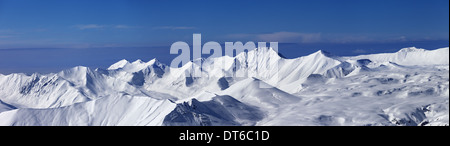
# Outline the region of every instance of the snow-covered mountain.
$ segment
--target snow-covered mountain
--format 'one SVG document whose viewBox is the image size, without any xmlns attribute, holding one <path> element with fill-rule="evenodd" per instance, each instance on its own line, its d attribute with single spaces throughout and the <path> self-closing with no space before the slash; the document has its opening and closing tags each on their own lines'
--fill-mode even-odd
<svg viewBox="0 0 450 146">
<path fill-rule="evenodd" d="M 449 55 L 449 47 L 435 50 L 428 51 L 430 50 L 420 49 L 415 47 L 411 47 L 409 48 L 404 48 L 399 51 L 395 53 L 388 53 L 369 55 L 364 55 L 353 57 L 349 57 L 352 59 L 368 59 L 372 61 L 381 62 L 395 62 L 396 64 L 403 65 L 442 65 L 449 64 L 448 53 Z"/>
<path fill-rule="evenodd" d="M 413 48 L 402 49 L 395 53 L 390 53 L 344 57 L 334 56 L 327 52 L 321 51 L 306 56 L 293 59 L 286 59 L 270 48 L 259 48 L 231 57 L 227 56 L 194 60 L 179 68 L 171 68 L 155 59 L 145 62 L 139 60 L 132 62 L 122 60 L 112 65 L 107 69 L 92 69 L 80 66 L 52 74 L 34 74 L 30 75 L 20 74 L 0 75 L 0 125 L 449 125 L 449 48 L 430 50 Z M 200 77 L 193 76 L 194 72 L 201 73 Z"/>
</svg>

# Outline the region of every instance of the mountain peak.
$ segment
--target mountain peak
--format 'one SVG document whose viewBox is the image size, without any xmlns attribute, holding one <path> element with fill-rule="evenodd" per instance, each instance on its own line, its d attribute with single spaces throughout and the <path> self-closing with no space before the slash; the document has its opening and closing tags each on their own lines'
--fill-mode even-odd
<svg viewBox="0 0 450 146">
<path fill-rule="evenodd" d="M 122 68 L 128 64 L 130 64 L 130 62 L 125 59 L 123 59 L 119 61 L 109 67 L 108 70 L 113 70 L 117 69 Z"/>
<path fill-rule="evenodd" d="M 142 64 L 146 62 L 144 62 L 140 59 L 138 59 L 131 64 Z"/>
<path fill-rule="evenodd" d="M 276 51 L 271 47 L 259 47 L 261 48 L 256 48 L 248 52 L 250 54 L 257 54 L 259 56 L 265 56 L 271 58 L 273 57 L 278 58 L 278 57 L 285 58 L 284 56 L 277 51 Z"/>
<path fill-rule="evenodd" d="M 161 63 L 155 58 L 147 62 L 147 64 L 152 64 L 159 63 L 157 64 Z"/>
<path fill-rule="evenodd" d="M 335 56 L 330 53 L 326 51 L 320 50 L 316 52 L 311 54 L 312 55 L 307 55 L 310 56 L 317 56 L 326 57 L 330 57 Z"/>
</svg>

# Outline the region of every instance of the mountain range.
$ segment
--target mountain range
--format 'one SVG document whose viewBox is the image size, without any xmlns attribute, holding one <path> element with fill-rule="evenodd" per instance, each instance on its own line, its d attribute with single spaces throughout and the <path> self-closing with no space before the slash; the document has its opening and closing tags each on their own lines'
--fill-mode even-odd
<svg viewBox="0 0 450 146">
<path fill-rule="evenodd" d="M 413 47 L 402 49 L 395 53 L 389 53 L 340 57 L 324 51 L 318 51 L 309 55 L 288 60 L 270 48 L 259 48 L 238 54 L 234 57 L 226 56 L 214 58 L 204 58 L 191 61 L 178 68 L 173 68 L 154 59 L 147 62 L 140 60 L 132 62 L 121 60 L 106 69 L 93 69 L 81 66 L 55 73 L 26 75 L 21 73 L 5 75 L 0 74 L 0 125 L 50 125 L 54 126 L 63 125 L 147 125 L 158 126 L 186 125 L 190 126 L 201 125 L 207 126 L 234 125 L 317 125 L 321 126 L 336 125 L 411 125 L 419 126 L 430 125 L 449 125 L 449 47 L 432 50 L 428 50 Z M 193 77 L 194 72 L 200 73 L 201 77 Z"/>
</svg>

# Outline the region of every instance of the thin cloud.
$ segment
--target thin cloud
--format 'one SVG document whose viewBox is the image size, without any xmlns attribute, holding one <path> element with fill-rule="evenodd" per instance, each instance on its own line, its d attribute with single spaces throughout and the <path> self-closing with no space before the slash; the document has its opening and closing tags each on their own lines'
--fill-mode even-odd
<svg viewBox="0 0 450 146">
<path fill-rule="evenodd" d="M 49 30 L 44 28 L 38 28 L 40 29 L 36 29 L 33 31 L 38 32 L 45 32 Z"/>
<path fill-rule="evenodd" d="M 11 38 L 12 38 L 16 36 L 6 35 L 0 35 L 0 39 Z"/>
<path fill-rule="evenodd" d="M 23 35 L 23 33 L 19 33 L 15 31 L 7 29 L 3 29 L 1 30 L 0 31 L 0 39 L 4 39 L 17 37 L 21 35 Z"/>
<path fill-rule="evenodd" d="M 18 33 L 16 31 L 9 29 L 0 29 L 0 33 Z"/>
<path fill-rule="evenodd" d="M 73 27 L 80 29 L 80 30 L 93 29 L 101 29 L 106 27 L 104 25 L 92 24 L 88 24 L 86 25 L 76 25 Z"/>
<path fill-rule="evenodd" d="M 123 24 L 117 25 L 108 25 L 92 24 L 86 24 L 84 25 L 75 25 L 71 27 L 73 27 L 81 30 L 94 29 L 129 29 L 134 27 L 127 25 L 121 25 Z"/>
<path fill-rule="evenodd" d="M 340 33 L 336 33 L 334 34 L 326 34 L 324 37 L 324 41 L 326 42 L 340 44 L 361 43 L 366 43 L 375 42 L 378 40 L 376 35 L 372 34 L 352 34 Z"/>
<path fill-rule="evenodd" d="M 321 39 L 321 34 L 319 33 L 307 33 L 289 32 L 274 32 L 276 33 L 264 34 L 260 34 L 256 36 L 259 39 L 266 42 L 271 41 L 273 42 L 274 41 L 286 43 L 293 43 L 297 42 L 306 43 L 312 43 L 319 42 Z"/>
<path fill-rule="evenodd" d="M 321 34 L 319 33 L 304 33 L 292 32 L 288 32 L 282 31 L 284 32 L 279 32 L 260 34 L 233 34 L 227 35 L 228 38 L 239 39 L 248 39 L 260 41 L 271 42 L 292 43 L 315 43 L 321 41 Z"/>
<path fill-rule="evenodd" d="M 131 28 L 131 26 L 125 25 L 114 25 L 114 28 L 121 29 L 127 29 Z"/>
<path fill-rule="evenodd" d="M 153 29 L 159 29 L 174 30 L 188 30 L 197 29 L 194 27 L 180 26 L 163 26 L 161 27 L 156 27 Z"/>
<path fill-rule="evenodd" d="M 225 38 L 240 39 L 246 39 L 250 38 L 253 39 L 257 36 L 254 34 L 230 34 L 225 36 L 227 37 Z"/>
<path fill-rule="evenodd" d="M 370 34 L 330 34 L 314 33 L 310 33 L 290 32 L 283 31 L 279 32 L 268 33 L 258 34 L 249 34 L 245 33 L 233 34 L 226 35 L 225 38 L 230 39 L 247 40 L 262 41 L 269 42 L 292 43 L 330 43 L 341 44 L 362 43 L 376 43 L 399 42 L 415 41 L 426 40 L 443 40 L 438 38 L 419 38 L 415 39 L 404 36 L 398 36 L 388 37 Z"/>
</svg>

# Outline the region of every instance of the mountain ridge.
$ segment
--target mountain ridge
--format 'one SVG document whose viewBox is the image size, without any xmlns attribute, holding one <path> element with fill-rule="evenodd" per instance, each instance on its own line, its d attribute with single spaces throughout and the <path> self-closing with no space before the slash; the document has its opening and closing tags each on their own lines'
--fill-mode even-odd
<svg viewBox="0 0 450 146">
<path fill-rule="evenodd" d="M 71 125 L 70 121 L 74 125 L 136 125 L 136 120 L 159 125 L 201 125 L 207 123 L 206 125 L 273 125 L 274 123 L 294 125 L 289 118 L 297 119 L 300 114 L 289 112 L 289 108 L 302 110 L 310 110 L 323 114 L 316 117 L 301 115 L 310 118 L 298 119 L 308 125 L 352 125 L 350 114 L 335 113 L 331 116 L 319 110 L 318 104 L 329 103 L 338 110 L 348 97 L 363 104 L 370 103 L 372 98 L 394 105 L 404 102 L 411 103 L 409 107 L 398 106 L 405 112 L 416 112 L 410 108 L 422 107 L 426 104 L 445 103 L 434 106 L 438 113 L 448 113 L 448 86 L 448 60 L 448 47 L 434 50 L 426 50 L 412 47 L 402 49 L 395 53 L 387 53 L 346 57 L 340 57 L 321 50 L 306 56 L 290 59 L 285 58 L 271 48 L 260 48 L 238 54 L 234 57 L 226 56 L 191 61 L 179 68 L 173 68 L 160 62 L 156 58 L 146 62 L 139 60 L 131 62 L 124 59 L 113 64 L 107 69 L 91 69 L 87 67 L 79 66 L 56 73 L 27 75 L 21 74 L 0 75 L 0 119 L 25 125 L 51 125 L 51 123 L 39 123 L 39 121 L 53 122 L 57 125 Z M 114 112 L 98 113 L 100 121 L 110 121 L 106 124 L 81 121 L 73 121 L 78 112 L 85 112 L 92 114 L 90 106 L 101 108 L 119 108 Z M 386 113 L 381 113 L 377 110 L 367 113 L 385 115 L 385 119 L 374 116 L 375 124 L 391 125 L 393 120 L 411 120 L 382 105 Z M 155 121 L 139 117 L 153 115 L 153 108 L 142 104 L 129 104 L 128 100 L 141 101 L 140 98 L 150 98 L 149 103 L 166 103 L 165 106 L 155 106 L 165 113 Z M 448 123 L 448 117 L 425 112 L 426 118 L 414 121 L 417 125 L 427 120 L 431 123 Z M 257 117 L 246 115 L 236 116 L 236 107 L 243 108 L 249 113 L 259 113 Z M 377 90 L 372 92 L 359 91 L 361 85 Z M 131 118 L 124 123 L 113 116 L 119 116 Z M 201 109 L 196 109 L 185 102 L 207 107 Z M 125 112 L 131 108 L 135 111 L 145 111 L 138 114 Z M 382 99 L 386 95 L 394 95 L 391 101 Z M 350 95 L 339 93 L 344 90 L 355 92 Z M 175 108 L 191 114 L 174 113 Z M 56 113 L 60 116 L 69 116 L 68 119 L 51 116 Z M 171 114 L 183 118 L 167 118 Z M 430 98 L 430 101 L 422 100 L 422 96 Z M 98 117 L 84 116 L 88 119 L 97 119 Z M 200 72 L 200 77 L 193 76 L 195 72 Z M 418 99 L 419 103 L 407 99 L 409 98 Z M 39 114 L 33 120 L 32 113 Z M 172 120 L 181 120 L 188 123 L 181 123 Z M 365 107 L 354 107 L 361 111 Z M 355 112 L 344 109 L 345 113 Z M 202 117 L 192 117 L 192 115 L 202 115 Z M 348 82 L 352 80 L 360 85 Z M 356 98 L 363 95 L 368 98 Z M 0 125 L 12 124 L 7 122 Z"/>
</svg>

